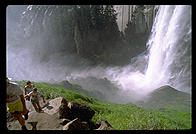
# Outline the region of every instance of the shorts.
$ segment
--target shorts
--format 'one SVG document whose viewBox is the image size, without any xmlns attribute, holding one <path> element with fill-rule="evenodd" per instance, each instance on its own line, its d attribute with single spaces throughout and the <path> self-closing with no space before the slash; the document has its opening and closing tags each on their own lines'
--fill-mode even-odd
<svg viewBox="0 0 196 134">
<path fill-rule="evenodd" d="M 35 99 L 33 100 L 31 99 L 32 104 L 36 104 L 39 103 L 39 99 Z"/>
<path fill-rule="evenodd" d="M 23 105 L 21 100 L 16 101 L 18 102 L 12 104 L 8 103 L 6 104 L 7 108 L 7 109 L 11 114 L 15 113 L 19 113 L 23 111 Z"/>
</svg>

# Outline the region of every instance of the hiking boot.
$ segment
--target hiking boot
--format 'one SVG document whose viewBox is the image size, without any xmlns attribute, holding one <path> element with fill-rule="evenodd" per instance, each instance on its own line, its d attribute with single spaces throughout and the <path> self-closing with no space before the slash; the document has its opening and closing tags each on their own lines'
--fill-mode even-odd
<svg viewBox="0 0 196 134">
<path fill-rule="evenodd" d="M 23 126 L 22 125 L 21 130 L 29 130 L 25 127 L 27 126 Z"/>
<path fill-rule="evenodd" d="M 28 119 L 28 115 L 29 111 L 24 115 L 25 118 L 23 119 L 27 120 Z"/>
</svg>

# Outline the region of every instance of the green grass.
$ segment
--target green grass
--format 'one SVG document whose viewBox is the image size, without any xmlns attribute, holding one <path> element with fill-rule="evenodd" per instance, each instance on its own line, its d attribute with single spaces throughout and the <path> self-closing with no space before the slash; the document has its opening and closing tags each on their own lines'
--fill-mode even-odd
<svg viewBox="0 0 196 134">
<path fill-rule="evenodd" d="M 156 110 L 163 109 L 167 109 L 187 112 L 191 112 L 192 108 L 191 104 L 192 102 L 190 94 L 179 91 L 169 86 L 163 86 L 158 89 L 154 91 L 150 94 L 151 97 L 146 101 L 139 104 L 141 106 L 146 109 L 154 109 L 152 110 L 158 109 Z"/>
<path fill-rule="evenodd" d="M 104 102 L 77 92 L 61 87 L 63 86 L 54 85 L 47 83 L 39 82 L 41 83 L 32 82 L 38 89 L 46 98 L 55 98 L 61 96 L 65 98 L 66 100 L 70 101 L 74 101 L 85 104 L 86 105 L 90 107 L 94 110 L 95 110 L 95 114 L 92 119 L 92 122 L 96 123 L 100 123 L 103 120 L 107 120 L 115 129 L 120 130 L 165 130 L 185 129 L 191 129 L 192 127 L 192 114 L 189 112 L 180 111 L 174 110 L 160 110 L 162 111 L 157 110 L 151 111 L 153 110 L 146 110 L 142 108 L 132 104 L 119 104 Z M 19 84 L 24 87 L 25 83 L 25 81 L 20 81 Z"/>
</svg>

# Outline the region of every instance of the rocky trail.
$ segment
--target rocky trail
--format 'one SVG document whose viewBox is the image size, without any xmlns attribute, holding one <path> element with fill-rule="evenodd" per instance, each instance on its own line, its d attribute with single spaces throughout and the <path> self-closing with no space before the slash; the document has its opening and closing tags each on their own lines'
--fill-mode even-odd
<svg viewBox="0 0 196 134">
<path fill-rule="evenodd" d="M 25 121 L 26 126 L 28 130 L 111 130 L 113 129 L 111 125 L 106 121 L 102 121 L 101 124 L 94 124 L 90 121 L 93 116 L 96 112 L 94 111 L 88 107 L 82 104 L 74 102 L 69 102 L 63 98 L 62 97 L 58 97 L 58 98 L 47 100 L 44 104 L 42 100 L 40 101 L 40 105 L 42 108 L 43 112 L 36 112 L 33 107 L 31 103 L 29 103 L 29 116 L 28 120 Z M 17 120 L 14 119 L 7 115 L 7 126 L 8 130 L 21 130 L 21 127 Z"/>
</svg>

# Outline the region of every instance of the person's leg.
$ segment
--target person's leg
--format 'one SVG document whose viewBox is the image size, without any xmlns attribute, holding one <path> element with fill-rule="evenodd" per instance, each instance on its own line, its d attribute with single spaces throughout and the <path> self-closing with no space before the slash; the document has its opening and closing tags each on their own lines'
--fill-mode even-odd
<svg viewBox="0 0 196 134">
<path fill-rule="evenodd" d="M 25 99 L 23 95 L 20 96 L 20 97 L 23 107 L 22 115 L 23 114 L 24 115 L 28 114 L 29 111 L 27 110 L 26 105 Z"/>
<path fill-rule="evenodd" d="M 25 121 L 24 118 L 23 118 L 21 113 L 17 113 L 13 114 L 13 117 L 18 120 L 22 127 L 23 126 L 25 125 Z"/>
<path fill-rule="evenodd" d="M 36 111 L 38 111 L 38 107 L 37 107 L 36 103 L 32 103 L 33 106 Z"/>
<path fill-rule="evenodd" d="M 24 130 L 28 130 L 25 125 L 25 121 L 23 117 L 22 118 L 22 114 L 23 113 L 19 112 L 15 111 L 17 112 L 12 113 L 12 116 L 16 119 L 17 119 L 21 126 L 21 129 Z"/>
<path fill-rule="evenodd" d="M 11 104 L 7 104 L 7 110 L 11 113 L 14 118 L 18 120 L 21 125 L 23 130 L 27 130 L 25 125 L 25 121 L 23 117 L 22 116 L 23 106 L 21 100 L 20 100 L 15 103 Z"/>
<path fill-rule="evenodd" d="M 42 109 L 39 103 L 39 102 L 38 100 L 37 105 L 40 111 Z"/>
</svg>

